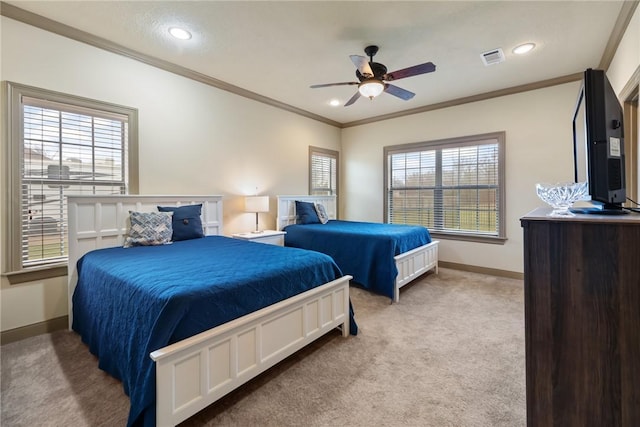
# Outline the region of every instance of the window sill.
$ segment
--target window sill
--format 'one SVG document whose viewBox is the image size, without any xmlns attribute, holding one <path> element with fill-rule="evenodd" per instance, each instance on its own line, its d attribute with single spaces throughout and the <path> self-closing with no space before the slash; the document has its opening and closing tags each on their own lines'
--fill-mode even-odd
<svg viewBox="0 0 640 427">
<path fill-rule="evenodd" d="M 14 285 L 29 282 L 64 276 L 68 275 L 67 264 L 55 264 L 41 267 L 36 267 L 13 272 L 4 273 L 3 275 L 7 277 L 11 285 Z"/>
<path fill-rule="evenodd" d="M 432 231 L 430 229 L 430 235 L 434 238 L 449 240 L 454 240 L 481 243 L 504 245 L 508 239 L 504 237 L 485 236 L 468 234 L 444 233 Z"/>
</svg>

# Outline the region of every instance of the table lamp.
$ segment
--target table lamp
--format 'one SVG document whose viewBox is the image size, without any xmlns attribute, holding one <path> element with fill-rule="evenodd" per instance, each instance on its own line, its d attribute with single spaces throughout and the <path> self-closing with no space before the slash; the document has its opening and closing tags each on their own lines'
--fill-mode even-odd
<svg viewBox="0 0 640 427">
<path fill-rule="evenodd" d="M 269 212 L 269 196 L 245 196 L 245 211 L 255 213 L 256 217 L 256 229 L 252 233 L 261 233 L 258 226 L 258 214 L 261 212 Z"/>
</svg>

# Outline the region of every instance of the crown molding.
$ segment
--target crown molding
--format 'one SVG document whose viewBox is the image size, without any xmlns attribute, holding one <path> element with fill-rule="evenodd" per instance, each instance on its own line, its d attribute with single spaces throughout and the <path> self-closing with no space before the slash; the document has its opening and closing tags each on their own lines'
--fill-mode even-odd
<svg viewBox="0 0 640 427">
<path fill-rule="evenodd" d="M 455 99 L 443 102 L 437 103 L 389 114 L 377 116 L 366 119 L 350 122 L 343 124 L 342 128 L 352 127 L 395 118 L 437 110 L 490 99 L 524 92 L 572 82 L 581 80 L 583 76 L 582 72 L 526 84 L 475 95 Z"/>
<path fill-rule="evenodd" d="M 632 1 L 625 1 L 622 6 L 619 14 L 604 51 L 600 62 L 597 68 L 606 70 L 608 69 L 612 61 L 616 51 L 624 35 L 627 28 L 640 1 L 640 0 L 634 0 Z"/>
<path fill-rule="evenodd" d="M 402 117 L 455 106 L 538 89 L 580 80 L 582 76 L 582 72 L 545 80 L 461 98 L 355 121 L 344 123 L 338 122 L 316 114 L 250 91 L 167 61 L 144 54 L 53 20 L 0 1 L 0 15 L 116 54 L 121 55 L 207 85 L 277 108 L 339 128 L 347 128 Z M 600 62 L 598 68 L 607 69 L 611 62 L 638 5 L 640 0 L 624 1 Z"/>
<path fill-rule="evenodd" d="M 4 16 L 58 35 L 96 47 L 155 67 L 192 80 L 277 108 L 302 116 L 336 127 L 341 127 L 341 123 L 256 93 L 250 91 L 181 66 L 152 56 L 143 54 L 108 40 L 25 10 L 4 2 L 0 2 L 0 15 Z"/>
</svg>

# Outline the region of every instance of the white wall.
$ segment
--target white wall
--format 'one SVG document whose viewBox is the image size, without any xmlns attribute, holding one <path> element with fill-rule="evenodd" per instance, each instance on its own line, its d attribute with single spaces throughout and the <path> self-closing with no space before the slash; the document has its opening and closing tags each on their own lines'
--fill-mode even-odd
<svg viewBox="0 0 640 427">
<path fill-rule="evenodd" d="M 619 94 L 634 73 L 640 66 L 640 6 L 635 11 L 633 16 L 618 47 L 610 65 L 607 70 L 607 76 L 614 90 Z"/>
<path fill-rule="evenodd" d="M 139 113 L 140 194 L 221 194 L 225 196 L 224 217 L 224 234 L 250 230 L 255 226 L 255 214 L 244 213 L 242 195 L 255 193 L 256 189 L 262 194 L 306 194 L 308 190 L 308 145 L 340 150 L 340 129 L 238 96 L 54 34 L 2 17 L 1 22 L 1 79 L 32 86 L 137 108 Z M 67 314 L 66 293 L 66 277 L 9 286 L 6 277 L 2 277 L 0 289 L 1 303 L 0 326 L 3 331 L 61 316 Z M 260 214 L 261 225 L 275 227 L 275 199 L 272 199 L 270 214 Z M 4 223 L 7 205 L 0 205 Z M 2 181 L 6 171 L 0 170 Z"/>
<path fill-rule="evenodd" d="M 535 208 L 544 205 L 535 195 L 535 183 L 542 182 L 573 181 L 572 116 L 579 88 L 577 82 L 414 115 L 346 129 L 344 129 L 342 145 L 343 171 L 343 199 L 347 201 L 344 207 L 344 217 L 355 220 L 383 221 L 383 147 L 387 146 L 500 131 L 506 131 L 506 230 L 508 241 L 503 245 L 441 240 L 440 260 L 517 272 L 523 272 L 523 236 L 519 221 L 520 217 Z"/>
</svg>

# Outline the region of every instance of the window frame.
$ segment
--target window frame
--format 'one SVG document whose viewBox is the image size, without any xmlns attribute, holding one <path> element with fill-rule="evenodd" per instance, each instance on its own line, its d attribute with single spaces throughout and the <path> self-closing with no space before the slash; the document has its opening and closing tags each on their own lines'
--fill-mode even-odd
<svg viewBox="0 0 640 427">
<path fill-rule="evenodd" d="M 3 199 L 2 208 L 6 218 L 2 225 L 5 238 L 2 250 L 6 254 L 3 258 L 2 274 L 8 277 L 11 284 L 67 275 L 66 261 L 35 266 L 23 267 L 21 253 L 22 245 L 22 234 L 21 219 L 22 215 L 21 194 L 22 173 L 24 150 L 24 114 L 21 101 L 23 96 L 77 107 L 103 111 L 109 113 L 127 116 L 128 126 L 128 172 L 128 194 L 137 194 L 139 185 L 138 160 L 138 109 L 124 106 L 11 82 L 5 81 L 3 85 L 3 101 L 6 108 L 2 118 L 5 131 L 2 135 L 4 160 L 2 167 L 6 169 L 3 177 L 6 181 L 3 190 Z"/>
<path fill-rule="evenodd" d="M 335 177 L 335 189 L 330 189 L 336 197 L 336 212 L 339 212 L 339 185 L 340 173 L 339 152 L 334 150 L 319 147 L 309 146 L 309 154 L 308 158 L 309 176 L 308 183 L 309 187 L 308 191 L 309 195 L 314 195 L 312 186 L 313 180 L 313 173 L 312 160 L 314 155 L 317 155 L 328 158 L 335 159 L 336 166 Z"/>
<path fill-rule="evenodd" d="M 483 141 L 494 139 L 498 145 L 498 212 L 499 218 L 498 223 L 497 236 L 493 236 L 468 232 L 450 232 L 430 229 L 430 234 L 434 237 L 445 239 L 496 244 L 503 244 L 507 241 L 506 230 L 506 206 L 505 197 L 506 193 L 505 172 L 506 167 L 505 162 L 505 131 L 482 134 L 413 143 L 390 146 L 384 146 L 383 151 L 384 173 L 383 193 L 384 209 L 384 221 L 389 222 L 389 202 L 388 198 L 390 174 L 390 156 L 394 154 L 430 150 L 441 150 L 447 148 L 455 148 L 478 145 Z"/>
</svg>

